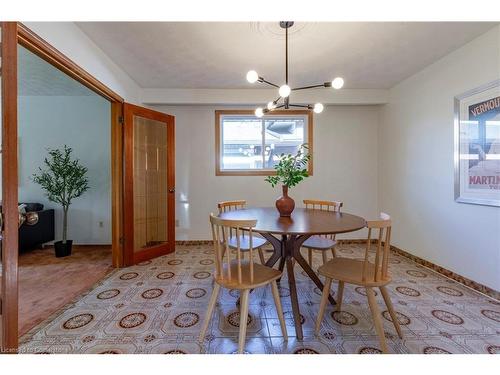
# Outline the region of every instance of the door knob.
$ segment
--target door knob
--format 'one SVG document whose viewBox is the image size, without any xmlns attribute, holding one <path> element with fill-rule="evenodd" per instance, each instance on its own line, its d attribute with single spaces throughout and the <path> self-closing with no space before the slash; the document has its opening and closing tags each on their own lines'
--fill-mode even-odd
<svg viewBox="0 0 500 375">
<path fill-rule="evenodd" d="M 175 187 L 173 188 L 169 188 L 168 191 L 170 193 L 174 193 L 175 191 Z"/>
</svg>

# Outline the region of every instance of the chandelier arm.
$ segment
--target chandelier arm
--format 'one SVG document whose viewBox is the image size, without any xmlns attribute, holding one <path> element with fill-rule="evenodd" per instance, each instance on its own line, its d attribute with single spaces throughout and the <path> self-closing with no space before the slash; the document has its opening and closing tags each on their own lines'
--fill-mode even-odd
<svg viewBox="0 0 500 375">
<path fill-rule="evenodd" d="M 285 106 L 284 105 L 283 103 L 282 105 L 280 105 L 272 109 L 266 109 L 268 108 L 263 109 L 263 113 L 268 113 L 281 108 Z"/>
<path fill-rule="evenodd" d="M 313 106 L 311 105 L 307 105 L 293 104 L 289 104 L 289 106 L 294 107 L 305 108 L 309 109 L 313 109 Z"/>
<path fill-rule="evenodd" d="M 309 89 L 322 87 L 326 87 L 325 84 L 316 84 L 318 85 L 313 85 L 300 87 L 296 88 L 292 88 L 292 91 L 304 90 Z"/>
<path fill-rule="evenodd" d="M 279 88 L 279 86 L 273 83 L 268 81 L 261 77 L 259 77 L 258 82 L 263 83 L 265 83 L 276 88 Z"/>
</svg>

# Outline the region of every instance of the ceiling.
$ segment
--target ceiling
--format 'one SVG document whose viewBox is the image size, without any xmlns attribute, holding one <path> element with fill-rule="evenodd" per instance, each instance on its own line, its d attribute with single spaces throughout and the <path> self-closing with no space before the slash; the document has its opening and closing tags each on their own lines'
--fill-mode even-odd
<svg viewBox="0 0 500 375">
<path fill-rule="evenodd" d="M 143 88 L 243 88 L 256 87 L 247 83 L 245 77 L 247 71 L 253 69 L 266 79 L 279 84 L 284 83 L 284 31 L 277 23 L 261 22 L 78 22 L 78 26 L 118 65 Z M 338 75 L 345 79 L 345 88 L 389 88 L 495 26 L 497 23 L 463 22 L 397 22 L 393 23 L 361 22 L 303 23 L 297 22 L 290 30 L 290 56 L 289 67 L 291 87 L 327 82 Z"/>
<path fill-rule="evenodd" d="M 20 45 L 18 48 L 18 92 L 20 96 L 92 96 L 97 94 L 37 56 Z"/>
</svg>

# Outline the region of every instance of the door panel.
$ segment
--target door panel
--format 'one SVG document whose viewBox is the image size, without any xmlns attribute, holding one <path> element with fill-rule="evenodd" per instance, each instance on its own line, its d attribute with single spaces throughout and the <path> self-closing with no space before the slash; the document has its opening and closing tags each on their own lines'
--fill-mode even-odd
<svg viewBox="0 0 500 375">
<path fill-rule="evenodd" d="M 124 206 L 125 246 L 125 264 L 129 265 L 174 251 L 175 241 L 175 189 L 174 117 L 169 115 L 126 103 L 124 104 L 125 170 Z"/>
</svg>

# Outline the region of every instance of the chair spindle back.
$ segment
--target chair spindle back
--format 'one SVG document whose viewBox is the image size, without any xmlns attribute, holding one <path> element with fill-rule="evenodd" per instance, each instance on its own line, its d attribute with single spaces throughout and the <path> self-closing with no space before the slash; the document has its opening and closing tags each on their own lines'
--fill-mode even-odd
<svg viewBox="0 0 500 375">
<path fill-rule="evenodd" d="M 236 200 L 232 201 L 228 201 L 218 202 L 218 206 L 219 214 L 223 213 L 224 212 L 234 211 L 240 209 L 244 209 L 246 206 L 246 200 Z M 227 238 L 232 238 L 234 234 L 233 229 L 229 229 L 229 237 Z"/>
<path fill-rule="evenodd" d="M 336 201 L 332 201 L 312 200 L 306 199 L 302 201 L 304 202 L 306 209 L 316 209 L 326 211 L 340 212 L 344 202 Z M 320 235 L 323 237 L 328 238 L 335 241 L 335 234 Z"/>
<path fill-rule="evenodd" d="M 248 263 L 250 275 L 250 282 L 253 282 L 254 278 L 253 245 L 253 228 L 256 226 L 257 220 L 228 220 L 219 218 L 211 214 L 210 219 L 215 250 L 216 266 L 216 278 L 227 279 L 237 279 L 239 284 L 243 282 L 242 272 L 242 268 Z M 246 236 L 248 236 L 249 245 L 249 249 L 244 251 L 249 253 L 249 260 L 243 260 L 243 255 L 240 246 L 240 240 L 242 232 L 246 232 Z M 230 230 L 234 230 L 237 243 L 236 249 L 234 249 L 234 256 L 232 260 L 231 251 L 226 240 L 230 238 L 229 233 Z M 227 254 L 226 260 L 222 257 Z"/>
<path fill-rule="evenodd" d="M 388 264 L 390 248 L 390 242 L 392 222 L 390 215 L 381 212 L 379 220 L 375 220 L 367 221 L 368 235 L 363 266 L 362 280 L 370 282 L 371 281 L 376 282 L 388 278 Z M 371 241 L 372 229 L 379 230 L 374 263 L 374 274 L 369 276 L 368 272 L 369 259 L 368 259 L 371 246 Z M 384 242 L 382 247 L 382 241 Z"/>
</svg>

